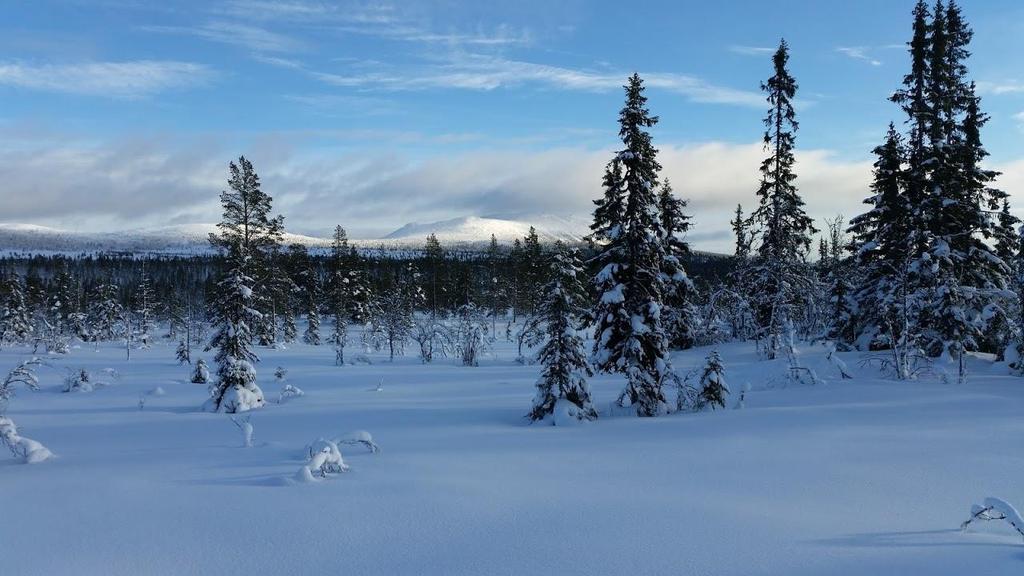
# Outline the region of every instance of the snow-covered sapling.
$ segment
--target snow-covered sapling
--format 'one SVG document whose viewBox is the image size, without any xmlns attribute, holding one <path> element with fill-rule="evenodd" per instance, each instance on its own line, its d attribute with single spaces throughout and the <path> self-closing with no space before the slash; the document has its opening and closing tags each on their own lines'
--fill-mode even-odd
<svg viewBox="0 0 1024 576">
<path fill-rule="evenodd" d="M 842 379 L 853 379 L 845 363 L 837 355 L 835 346 L 833 344 L 829 344 L 827 349 L 826 356 L 827 360 L 837 369 Z"/>
<path fill-rule="evenodd" d="M 197 384 L 207 384 L 210 376 L 208 367 L 205 361 L 201 357 L 195 365 L 191 377 L 191 382 Z"/>
<path fill-rule="evenodd" d="M 981 505 L 973 505 L 971 509 L 971 517 L 961 524 L 961 531 L 965 531 L 972 522 L 980 520 L 986 521 L 993 520 L 1004 520 L 1008 523 L 1024 538 L 1024 521 L 1014 507 L 1007 502 L 998 498 L 990 497 L 986 497 Z"/>
<path fill-rule="evenodd" d="M 242 433 L 243 441 L 243 447 L 250 448 L 254 446 L 254 426 L 251 422 L 251 417 L 247 415 L 244 419 L 238 419 L 233 416 L 232 415 L 231 420 L 240 431 Z"/>
<path fill-rule="evenodd" d="M 20 384 L 33 391 L 39 390 L 38 380 L 35 374 L 35 368 L 41 365 L 41 360 L 35 357 L 22 362 L 8 373 L 0 387 L 0 415 L 4 414 L 8 403 L 15 393 L 15 389 L 16 385 Z"/>
<path fill-rule="evenodd" d="M 367 448 L 372 453 L 378 453 L 380 449 L 369 432 L 364 430 L 358 430 L 349 433 L 339 439 L 335 440 L 335 444 L 357 445 L 361 445 Z"/>
<path fill-rule="evenodd" d="M 598 415 L 592 404 L 587 377 L 593 375 L 586 357 L 584 341 L 578 333 L 584 322 L 585 311 L 582 304 L 585 299 L 585 290 L 581 282 L 582 268 L 575 251 L 567 248 L 559 242 L 552 257 L 550 281 L 544 288 L 538 314 L 543 320 L 546 341 L 537 356 L 544 368 L 535 386 L 536 390 L 531 411 L 528 415 L 531 421 L 549 420 L 554 424 L 596 419 Z"/>
<path fill-rule="evenodd" d="M 713 350 L 706 358 L 706 362 L 699 383 L 699 393 L 698 406 L 702 408 L 710 405 L 712 409 L 720 407 L 725 408 L 726 400 L 730 392 L 724 378 L 724 367 L 720 356 L 717 350 Z"/>
<path fill-rule="evenodd" d="M 7 446 L 14 456 L 26 463 L 31 464 L 45 461 L 54 455 L 42 444 L 34 440 L 20 436 L 16 424 L 9 418 L 0 415 L 0 442 Z"/>
<path fill-rule="evenodd" d="M 751 386 L 749 382 L 745 382 L 742 386 L 738 400 L 735 406 L 735 409 L 741 409 L 745 408 L 745 398 L 747 394 L 751 391 Z"/>
<path fill-rule="evenodd" d="M 288 372 L 284 367 L 278 366 L 275 370 L 274 375 L 276 380 L 281 383 L 286 379 Z"/>
<path fill-rule="evenodd" d="M 179 343 L 176 352 L 176 358 L 181 365 L 186 363 L 191 364 L 190 349 L 189 343 L 186 339 L 182 339 Z"/>
<path fill-rule="evenodd" d="M 282 404 L 289 398 L 305 396 L 303 390 L 291 384 L 284 384 L 279 394 L 278 404 Z"/>
<path fill-rule="evenodd" d="M 83 368 L 71 371 L 65 376 L 63 392 L 67 393 L 72 392 L 92 392 L 94 388 L 89 372 Z"/>
</svg>

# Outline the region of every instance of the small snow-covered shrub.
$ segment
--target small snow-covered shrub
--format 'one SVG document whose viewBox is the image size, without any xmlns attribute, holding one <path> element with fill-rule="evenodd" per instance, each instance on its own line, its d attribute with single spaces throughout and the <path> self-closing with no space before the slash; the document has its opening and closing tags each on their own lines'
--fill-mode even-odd
<svg viewBox="0 0 1024 576">
<path fill-rule="evenodd" d="M 345 464 L 340 451 L 336 442 L 320 438 L 306 447 L 308 462 L 298 471 L 297 479 L 304 480 L 309 480 L 316 477 L 323 478 L 329 475 L 347 472 L 350 468 Z"/>
<path fill-rule="evenodd" d="M 283 404 L 288 398 L 299 397 L 305 396 L 303 390 L 291 384 L 285 384 L 280 391 L 279 396 L 278 403 Z"/>
<path fill-rule="evenodd" d="M 965 531 L 972 522 L 980 520 L 984 521 L 997 520 L 1004 520 L 1012 526 L 1023 538 L 1024 536 L 1024 521 L 1016 509 L 1012 505 L 1005 501 L 998 498 L 990 497 L 986 497 L 981 505 L 973 505 L 971 509 L 971 517 L 961 524 L 961 531 Z"/>
<path fill-rule="evenodd" d="M 71 371 L 65 376 L 63 392 L 67 393 L 74 392 L 91 392 L 95 389 L 89 373 L 85 368 Z"/>
<path fill-rule="evenodd" d="M 196 363 L 193 370 L 191 378 L 191 382 L 197 384 L 207 384 L 209 381 L 210 375 L 208 367 L 205 361 L 201 357 Z"/>
<path fill-rule="evenodd" d="M 378 453 L 380 449 L 369 432 L 364 430 L 356 430 L 345 435 L 333 442 L 336 444 L 357 445 L 361 445 L 365 447 L 372 453 Z"/>
<path fill-rule="evenodd" d="M 42 462 L 51 458 L 53 454 L 43 445 L 37 441 L 20 436 L 16 424 L 9 418 L 0 416 L 0 442 L 7 446 L 15 457 L 21 459 L 24 463 L 31 464 Z"/>
</svg>

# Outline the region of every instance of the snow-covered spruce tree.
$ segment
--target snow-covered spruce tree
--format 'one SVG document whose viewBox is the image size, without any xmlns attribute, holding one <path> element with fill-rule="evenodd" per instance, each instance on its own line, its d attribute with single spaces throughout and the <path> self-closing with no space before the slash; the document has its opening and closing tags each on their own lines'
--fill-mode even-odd
<svg viewBox="0 0 1024 576">
<path fill-rule="evenodd" d="M 397 354 L 401 354 L 414 326 L 414 311 L 425 302 L 424 292 L 420 287 L 420 275 L 414 264 L 410 263 L 395 274 L 389 286 L 382 290 L 373 304 L 370 314 L 370 322 L 366 334 L 377 349 L 387 346 L 390 360 Z"/>
<path fill-rule="evenodd" d="M 33 326 L 22 283 L 19 277 L 14 274 L 9 274 L 3 282 L 4 298 L 3 308 L 0 312 L 0 341 L 7 343 L 25 343 L 32 332 Z"/>
<path fill-rule="evenodd" d="M 730 392 L 724 377 L 724 367 L 720 356 L 717 350 L 713 350 L 705 359 L 705 365 L 701 374 L 699 385 L 697 404 L 700 409 L 710 406 L 712 409 L 725 407 Z"/>
<path fill-rule="evenodd" d="M 358 273 L 355 269 L 355 255 L 348 243 L 346 231 L 339 225 L 335 229 L 331 247 L 330 270 L 327 286 L 328 309 L 332 317 L 332 331 L 327 340 L 335 347 L 335 365 L 344 366 L 344 350 L 348 340 L 348 322 L 354 315 L 351 310 L 359 308 L 361 286 L 358 280 Z"/>
<path fill-rule="evenodd" d="M 749 220 L 744 218 L 742 204 L 737 204 L 735 214 L 735 218 L 729 222 L 735 237 L 734 255 L 737 260 L 744 260 L 749 257 L 752 243 L 752 235 L 749 229 L 750 224 Z"/>
<path fill-rule="evenodd" d="M 217 329 L 207 348 L 216 349 L 217 381 L 211 385 L 211 397 L 204 407 L 210 411 L 237 412 L 259 407 L 264 404 L 263 394 L 256 382 L 255 362 L 259 359 L 252 349 L 253 339 L 252 328 L 261 322 L 263 316 L 256 307 L 265 300 L 257 291 L 262 287 L 255 283 L 249 271 L 254 268 L 261 271 L 266 252 L 279 244 L 283 226 L 283 217 L 271 217 L 272 198 L 261 190 L 258 177 L 249 161 L 242 156 L 237 164 L 230 163 L 229 188 L 219 195 L 224 213 L 218 234 L 210 234 L 210 243 L 225 253 L 227 269 L 218 282 L 211 312 L 211 324 Z"/>
<path fill-rule="evenodd" d="M 825 327 L 825 338 L 834 342 L 836 349 L 849 350 L 853 348 L 856 337 L 856 315 L 857 305 L 853 294 L 855 290 L 855 282 L 858 272 L 847 252 L 849 242 L 844 233 L 845 219 L 839 215 L 834 218 L 826 220 L 827 237 L 821 239 L 821 246 L 824 252 L 820 254 L 819 266 L 822 279 L 828 290 L 828 301 L 823 320 Z"/>
<path fill-rule="evenodd" d="M 119 299 L 119 289 L 112 279 L 107 282 L 99 285 L 94 290 L 91 304 L 90 317 L 90 328 L 91 338 L 97 342 L 101 340 L 107 341 L 112 340 L 117 336 L 118 325 L 123 315 L 123 307 Z"/>
<path fill-rule="evenodd" d="M 505 314 L 507 300 L 506 287 L 502 279 L 502 269 L 507 263 L 496 237 L 493 233 L 486 254 L 486 262 L 488 275 L 485 286 L 484 295 L 487 303 L 488 311 L 491 321 L 491 338 L 497 337 L 497 318 Z"/>
<path fill-rule="evenodd" d="M 179 364 L 191 364 L 191 353 L 190 346 L 186 339 L 181 339 L 176 349 L 176 358 Z"/>
<path fill-rule="evenodd" d="M 150 279 L 144 268 L 139 283 L 136 290 L 135 299 L 135 313 L 138 323 L 139 339 L 144 347 L 148 347 L 150 342 L 153 325 L 156 302 L 156 299 Z"/>
<path fill-rule="evenodd" d="M 911 283 L 916 277 L 911 268 L 916 232 L 913 227 L 916 208 L 909 203 L 909 196 L 905 191 L 906 180 L 903 140 L 891 122 L 884 142 L 873 150 L 875 157 L 871 195 L 863 202 L 871 207 L 864 213 L 852 219 L 848 231 L 852 235 L 853 259 L 859 271 L 857 284 L 853 293 L 857 314 L 856 340 L 860 348 L 893 347 L 916 339 L 917 307 L 911 296 L 915 289 Z"/>
<path fill-rule="evenodd" d="M 320 324 L 320 316 L 319 309 L 321 294 L 320 283 L 318 278 L 312 269 L 310 269 L 310 275 L 306 289 L 307 327 L 303 335 L 303 341 L 307 344 L 317 346 L 321 345 Z"/>
<path fill-rule="evenodd" d="M 205 359 L 199 358 L 195 365 L 191 377 L 191 382 L 197 384 L 208 384 L 210 375 Z"/>
<path fill-rule="evenodd" d="M 523 252 L 521 261 L 522 269 L 520 274 L 525 289 L 521 291 L 521 299 L 520 308 L 524 314 L 530 315 L 536 312 L 540 296 L 537 289 L 546 283 L 546 274 L 544 252 L 536 230 L 532 225 L 523 239 L 522 248 Z"/>
<path fill-rule="evenodd" d="M 445 259 L 445 252 L 436 235 L 432 232 L 426 239 L 423 255 L 423 263 L 425 271 L 423 275 L 426 282 L 424 288 L 426 303 L 429 308 L 432 319 L 436 318 L 442 305 L 442 293 L 444 289 L 442 276 Z"/>
<path fill-rule="evenodd" d="M 564 413 L 579 420 L 592 420 L 597 418 L 597 413 L 592 404 L 586 377 L 592 375 L 586 356 L 584 341 L 579 335 L 586 313 L 583 304 L 586 298 L 586 292 L 581 282 L 582 268 L 575 250 L 567 248 L 559 241 L 551 257 L 550 280 L 543 290 L 538 313 L 543 319 L 547 340 L 537 356 L 543 367 L 529 417 L 533 421 L 543 420 L 561 411 L 558 406 L 559 402 L 566 402 Z"/>
<path fill-rule="evenodd" d="M 777 351 L 785 345 L 787 328 L 797 321 L 801 302 L 809 288 L 810 275 L 805 259 L 810 246 L 810 236 L 817 231 L 803 209 L 804 204 L 795 186 L 794 157 L 795 133 L 798 127 L 792 103 L 797 89 L 796 82 L 787 70 L 789 51 L 787 43 L 783 39 L 773 57 L 774 74 L 762 87 L 770 107 L 765 120 L 764 148 L 769 154 L 760 165 L 761 183 L 758 190 L 759 206 L 751 216 L 759 227 L 760 245 L 746 277 L 754 297 L 756 316 L 763 340 L 763 353 L 768 360 L 775 358 Z"/>
<path fill-rule="evenodd" d="M 625 86 L 626 102 L 620 113 L 620 134 L 624 147 L 609 164 L 604 179 L 604 197 L 596 201 L 592 238 L 600 250 L 595 259 L 600 269 L 595 278 L 598 299 L 592 314 L 595 330 L 594 365 L 600 372 L 623 373 L 628 381 L 618 400 L 621 406 L 633 406 L 639 416 L 655 416 L 668 411 L 662 384 L 675 378 L 667 357 L 668 344 L 662 324 L 664 285 L 662 270 L 665 260 L 664 232 L 661 227 L 657 195 L 659 164 L 647 129 L 655 125 L 658 119 L 647 110 L 642 80 L 635 73 Z"/>
<path fill-rule="evenodd" d="M 686 201 L 676 197 L 667 178 L 660 188 L 658 199 L 665 254 L 662 272 L 665 284 L 664 304 L 662 321 L 670 347 L 678 349 L 686 349 L 694 346 L 695 334 L 696 312 L 694 308 L 695 286 L 686 273 L 683 262 L 689 255 L 690 250 L 684 236 L 690 227 L 689 216 L 685 214 Z"/>
</svg>

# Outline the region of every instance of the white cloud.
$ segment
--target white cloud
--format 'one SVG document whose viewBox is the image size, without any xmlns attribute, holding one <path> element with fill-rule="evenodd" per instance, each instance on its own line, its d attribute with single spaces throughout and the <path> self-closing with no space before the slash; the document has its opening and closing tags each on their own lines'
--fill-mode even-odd
<svg viewBox="0 0 1024 576">
<path fill-rule="evenodd" d="M 628 77 L 628 72 L 600 72 L 575 69 L 477 54 L 460 54 L 440 63 L 414 69 L 392 70 L 385 72 L 367 72 L 363 70 L 350 74 L 344 74 L 310 71 L 313 76 L 326 83 L 336 86 L 397 91 L 432 89 L 461 89 L 486 91 L 506 87 L 533 85 L 547 89 L 603 92 L 620 89 Z M 758 93 L 715 85 L 699 78 L 683 74 L 655 73 L 641 73 L 647 86 L 681 94 L 695 102 L 739 105 L 760 107 L 764 105 L 763 96 Z"/>
<path fill-rule="evenodd" d="M 172 34 L 188 35 L 215 42 L 242 47 L 257 52 L 291 52 L 298 51 L 304 48 L 304 43 L 291 37 L 254 26 L 230 22 L 215 21 L 194 27 L 164 26 L 143 26 L 142 30 L 150 32 Z"/>
<path fill-rule="evenodd" d="M 778 48 L 756 46 L 736 45 L 732 45 L 728 47 L 728 51 L 738 54 L 748 56 L 767 56 L 773 54 Z"/>
<path fill-rule="evenodd" d="M 1011 79 L 996 81 L 978 81 L 976 85 L 978 92 L 982 94 L 1002 95 L 1024 93 L 1024 83 Z"/>
<path fill-rule="evenodd" d="M 214 76 L 212 70 L 203 65 L 185 62 L 140 60 L 119 62 L 90 62 L 71 64 L 44 64 L 38 65 L 19 62 L 0 63 L 0 84 L 37 90 L 125 98 L 142 97 L 167 90 L 187 87 L 204 83 Z"/>
<path fill-rule="evenodd" d="M 881 66 L 882 62 L 868 55 L 870 48 L 862 46 L 858 46 L 854 47 L 838 47 L 834 50 L 852 59 L 863 61 L 875 66 Z"/>
</svg>

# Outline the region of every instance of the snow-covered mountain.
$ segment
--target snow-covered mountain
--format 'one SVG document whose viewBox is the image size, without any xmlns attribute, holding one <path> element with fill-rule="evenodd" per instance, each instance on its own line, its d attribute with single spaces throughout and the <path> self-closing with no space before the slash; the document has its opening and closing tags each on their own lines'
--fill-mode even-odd
<svg viewBox="0 0 1024 576">
<path fill-rule="evenodd" d="M 569 242 L 579 242 L 587 232 L 587 224 L 576 221 L 552 216 L 539 217 L 526 221 L 470 216 L 429 223 L 408 223 L 377 242 L 406 246 L 421 246 L 428 235 L 435 234 L 442 245 L 472 245 L 489 242 L 492 235 L 501 243 L 506 244 L 527 235 L 531 226 L 535 227 L 541 242 L 554 242 L 558 240 Z M 375 240 L 363 240 L 364 243 L 371 243 Z"/>
<path fill-rule="evenodd" d="M 68 253 L 117 253 L 173 255 L 208 254 L 212 251 L 207 240 L 209 233 L 218 231 L 214 224 L 191 224 L 108 232 L 79 232 L 29 224 L 11 223 L 0 223 L 0 253 L 39 254 Z M 585 223 L 549 216 L 533 219 L 529 222 L 470 216 L 429 223 L 410 223 L 379 239 L 354 239 L 351 243 L 364 248 L 421 248 L 428 234 L 434 233 L 443 245 L 466 248 L 480 247 L 488 243 L 492 234 L 504 245 L 527 234 L 531 225 L 535 226 L 542 242 L 567 241 L 578 242 L 587 231 Z M 331 239 L 286 233 L 284 243 L 301 243 L 313 249 L 327 249 Z"/>
</svg>

